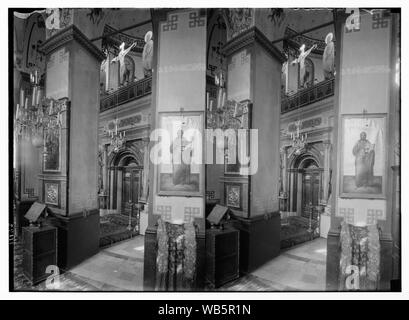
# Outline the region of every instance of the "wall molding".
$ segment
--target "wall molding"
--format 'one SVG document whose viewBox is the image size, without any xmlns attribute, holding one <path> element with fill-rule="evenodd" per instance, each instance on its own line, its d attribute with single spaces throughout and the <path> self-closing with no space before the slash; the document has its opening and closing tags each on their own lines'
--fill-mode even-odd
<svg viewBox="0 0 409 320">
<path fill-rule="evenodd" d="M 40 49 L 46 56 L 50 54 L 62 46 L 65 45 L 74 40 L 80 44 L 93 56 L 99 61 L 106 59 L 104 53 L 95 46 L 75 25 L 70 25 L 70 26 L 57 33 L 44 42 Z"/>
<path fill-rule="evenodd" d="M 223 48 L 222 47 L 222 52 L 228 56 L 230 56 L 240 50 L 257 42 L 259 44 L 272 56 L 276 59 L 281 63 L 285 62 L 286 58 L 282 52 L 274 46 L 268 38 L 255 26 L 253 26 L 246 31 L 240 34 L 236 37 L 227 42 Z"/>
</svg>

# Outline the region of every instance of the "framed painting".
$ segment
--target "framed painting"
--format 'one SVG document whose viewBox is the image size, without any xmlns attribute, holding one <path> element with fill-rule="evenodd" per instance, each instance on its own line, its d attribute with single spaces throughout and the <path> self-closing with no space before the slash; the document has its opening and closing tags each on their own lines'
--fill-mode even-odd
<svg viewBox="0 0 409 320">
<path fill-rule="evenodd" d="M 229 163 L 228 161 L 227 150 L 225 153 L 225 164 L 224 171 L 225 169 L 225 174 L 239 175 L 240 173 L 240 171 L 241 165 L 239 161 L 238 149 L 236 146 L 236 160 L 231 162 L 233 162 L 234 163 Z"/>
<path fill-rule="evenodd" d="M 226 206 L 227 206 L 234 209 L 242 210 L 242 190 L 241 185 L 237 184 L 225 184 L 225 200 Z"/>
<path fill-rule="evenodd" d="M 344 115 L 342 119 L 341 155 L 340 183 L 340 197 L 349 198 L 385 198 L 386 178 L 386 163 L 387 159 L 386 152 L 386 114 L 378 114 L 364 115 Z"/>
<path fill-rule="evenodd" d="M 236 136 L 234 137 L 235 141 L 229 148 L 235 148 L 235 152 L 230 155 L 233 160 L 235 155 L 235 161 L 229 159 L 228 139 L 225 137 L 225 145 L 226 147 L 225 152 L 225 156 L 224 173 L 227 175 L 247 175 L 243 174 L 243 170 L 249 170 L 249 164 L 246 159 L 250 159 L 250 133 L 248 129 L 244 136 L 240 136 L 237 130 L 235 130 Z M 244 141 L 240 141 L 241 138 Z"/>
<path fill-rule="evenodd" d="M 43 172 L 61 172 L 61 130 L 60 130 L 46 131 L 44 133 L 44 147 L 43 168 Z"/>
<path fill-rule="evenodd" d="M 161 160 L 158 164 L 158 194 L 163 195 L 186 196 L 203 196 L 204 175 L 203 154 L 203 143 L 202 139 L 203 133 L 203 114 L 200 112 L 173 112 L 171 113 L 159 113 L 159 120 L 160 127 L 167 136 L 161 136 Z"/>
<path fill-rule="evenodd" d="M 45 181 L 43 191 L 44 189 L 44 203 L 50 205 L 58 207 L 60 206 L 60 182 L 56 181 Z"/>
</svg>

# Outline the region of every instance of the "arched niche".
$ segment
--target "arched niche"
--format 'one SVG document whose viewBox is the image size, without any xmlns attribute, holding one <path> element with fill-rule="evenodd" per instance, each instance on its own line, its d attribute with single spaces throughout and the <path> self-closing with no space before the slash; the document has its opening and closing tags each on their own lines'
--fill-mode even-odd
<svg viewBox="0 0 409 320">
<path fill-rule="evenodd" d="M 214 76 L 214 72 L 217 68 L 227 70 L 227 65 L 226 60 L 222 52 L 222 47 L 226 44 L 227 40 L 227 26 L 226 19 L 225 15 L 222 10 L 216 10 L 211 16 L 208 21 L 207 54 L 207 61 L 206 74 L 209 76 Z"/>
</svg>

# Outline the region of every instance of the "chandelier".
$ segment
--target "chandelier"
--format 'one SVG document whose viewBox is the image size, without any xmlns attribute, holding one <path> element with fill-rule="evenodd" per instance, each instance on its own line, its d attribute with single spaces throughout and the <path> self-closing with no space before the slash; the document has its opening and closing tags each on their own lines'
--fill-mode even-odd
<svg viewBox="0 0 409 320">
<path fill-rule="evenodd" d="M 32 88 L 32 92 L 31 99 L 25 96 L 24 90 L 21 90 L 20 95 L 20 103 L 17 103 L 15 119 L 15 132 L 17 136 L 27 140 L 31 139 L 34 146 L 40 148 L 43 144 L 43 133 L 46 139 L 51 135 L 58 135 L 62 124 L 62 113 L 66 111 L 68 107 L 68 99 L 66 98 L 58 100 L 43 97 L 43 90 L 40 86 L 38 72 L 37 70 L 30 75 L 30 80 Z"/>
<path fill-rule="evenodd" d="M 117 118 L 114 122 L 114 126 L 115 126 L 113 130 L 109 130 L 108 128 L 107 132 L 111 140 L 110 143 L 111 146 L 114 153 L 115 152 L 116 153 L 122 148 L 126 141 L 125 136 L 125 131 L 123 132 L 118 132 L 118 120 Z"/>
<path fill-rule="evenodd" d="M 247 119 L 246 115 L 249 111 L 248 110 L 248 102 L 237 102 L 233 100 L 225 100 L 225 93 L 223 93 L 222 103 L 217 103 L 217 107 L 213 107 L 212 101 L 208 104 L 207 113 L 207 128 L 216 129 L 220 129 L 224 130 L 229 129 L 238 129 L 247 127 Z"/>
<path fill-rule="evenodd" d="M 216 100 L 210 100 L 210 92 L 207 93 L 207 128 L 224 130 L 229 129 L 237 129 L 247 127 L 247 119 L 246 115 L 248 112 L 248 101 L 240 102 L 233 100 L 227 100 L 225 87 L 226 81 L 226 75 L 224 69 L 218 68 L 215 73 L 215 84 L 217 88 Z"/>
<path fill-rule="evenodd" d="M 294 149 L 295 150 L 295 154 L 300 154 L 301 152 L 305 147 L 307 143 L 307 133 L 300 133 L 301 121 L 299 120 L 295 122 L 296 129 L 295 132 L 291 132 L 290 135 L 290 139 L 292 140 L 291 145 Z"/>
</svg>

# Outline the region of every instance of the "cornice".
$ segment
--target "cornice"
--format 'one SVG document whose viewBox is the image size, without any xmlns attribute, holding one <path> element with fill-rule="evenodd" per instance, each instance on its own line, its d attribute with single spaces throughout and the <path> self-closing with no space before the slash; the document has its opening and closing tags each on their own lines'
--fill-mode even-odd
<svg viewBox="0 0 409 320">
<path fill-rule="evenodd" d="M 70 25 L 70 26 L 57 33 L 48 39 L 41 47 L 41 51 L 43 51 L 45 55 L 48 55 L 62 46 L 74 40 L 81 44 L 85 49 L 99 61 L 105 60 L 105 56 L 102 51 L 97 48 L 75 25 Z"/>
<path fill-rule="evenodd" d="M 223 53 L 229 56 L 242 49 L 255 43 L 256 42 L 260 44 L 268 53 L 277 59 L 280 63 L 284 63 L 286 60 L 286 58 L 282 52 L 276 48 L 266 36 L 255 26 L 253 26 L 246 31 L 240 34 L 226 43 L 222 50 L 223 50 Z"/>
</svg>

